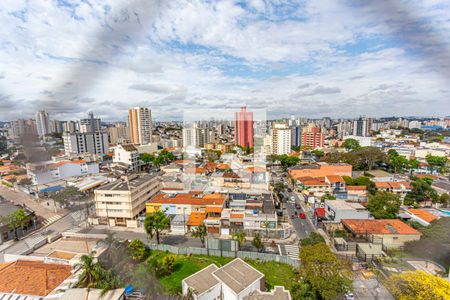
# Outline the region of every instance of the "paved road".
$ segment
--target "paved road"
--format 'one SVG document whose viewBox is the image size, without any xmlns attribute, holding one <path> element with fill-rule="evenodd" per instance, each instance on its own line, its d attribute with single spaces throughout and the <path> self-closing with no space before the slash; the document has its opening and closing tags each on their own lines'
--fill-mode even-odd
<svg viewBox="0 0 450 300">
<path fill-rule="evenodd" d="M 360 273 L 355 279 L 354 277 L 353 286 L 353 292 L 355 299 L 366 300 L 394 300 L 393 296 L 389 292 L 376 278 L 369 279 L 365 279 Z"/>
<path fill-rule="evenodd" d="M 311 220 L 305 219 L 300 219 L 299 216 L 300 212 L 304 212 L 304 210 L 302 209 L 296 209 L 294 203 L 290 201 L 284 204 L 286 205 L 286 210 L 289 218 L 291 218 L 292 214 L 297 210 L 297 214 L 294 219 L 291 219 L 291 223 L 292 223 L 296 231 L 297 235 L 300 239 L 307 237 L 310 233 L 316 230 L 310 221 Z M 286 194 L 289 198 L 289 200 L 292 195 L 295 199 L 295 203 L 300 204 L 300 200 L 296 194 L 294 193 L 290 193 L 286 192 Z"/>
<path fill-rule="evenodd" d="M 66 213 L 60 209 L 57 213 L 53 205 L 45 206 L 46 202 L 44 202 L 44 205 L 39 203 L 33 198 L 32 198 L 27 194 L 19 190 L 12 190 L 4 186 L 0 185 L 0 194 L 7 199 L 5 200 L 10 200 L 17 204 L 25 205 L 26 206 L 35 212 L 36 215 L 40 216 L 45 219 L 48 219 L 57 215 L 62 215 Z"/>
</svg>

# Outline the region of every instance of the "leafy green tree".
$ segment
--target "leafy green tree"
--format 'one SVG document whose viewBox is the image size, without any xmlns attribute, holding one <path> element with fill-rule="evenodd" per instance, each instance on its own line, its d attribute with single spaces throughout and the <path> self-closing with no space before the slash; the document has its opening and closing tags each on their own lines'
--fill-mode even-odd
<svg viewBox="0 0 450 300">
<path fill-rule="evenodd" d="M 138 239 L 133 239 L 135 240 L 132 240 L 128 247 L 131 251 L 131 255 L 134 260 L 138 261 L 142 261 L 144 260 L 148 257 L 149 253 L 149 252 L 145 245 L 142 241 Z"/>
<path fill-rule="evenodd" d="M 278 161 L 278 155 L 274 154 L 271 154 L 266 157 L 267 162 L 273 163 L 277 161 Z"/>
<path fill-rule="evenodd" d="M 202 224 L 198 226 L 194 229 L 192 231 L 192 237 L 199 238 L 201 241 L 203 248 L 205 245 L 205 238 L 206 238 L 208 234 L 206 225 L 203 222 Z"/>
<path fill-rule="evenodd" d="M 369 194 L 373 195 L 376 193 L 377 189 L 375 184 L 369 177 L 365 176 L 360 176 L 354 179 L 348 176 L 343 176 L 343 178 L 347 186 L 366 186 L 368 190 Z"/>
<path fill-rule="evenodd" d="M 450 195 L 446 193 L 442 194 L 439 198 L 438 204 L 439 203 L 441 204 L 445 207 L 449 207 L 448 206 L 450 203 Z"/>
<path fill-rule="evenodd" d="M 293 282 L 291 289 L 291 293 L 292 299 L 313 300 L 319 299 L 318 298 L 317 293 L 315 292 L 310 284 L 300 278 L 300 279 Z"/>
<path fill-rule="evenodd" d="M 233 239 L 237 241 L 239 248 L 244 244 L 246 236 L 244 232 L 245 231 L 241 231 L 234 233 L 232 236 Z"/>
<path fill-rule="evenodd" d="M 404 156 L 396 155 L 398 156 L 391 157 L 389 158 L 389 162 L 394 172 L 397 173 L 401 172 L 404 169 L 408 167 L 408 161 Z"/>
<path fill-rule="evenodd" d="M 393 219 L 397 218 L 397 214 L 398 214 L 401 203 L 400 197 L 395 194 L 383 191 L 377 191 L 375 195 L 370 195 L 369 200 L 367 205 L 367 209 L 368 209 L 374 218 L 378 219 Z"/>
<path fill-rule="evenodd" d="M 320 158 L 324 156 L 325 155 L 324 151 L 320 150 L 313 150 L 312 152 L 316 157 Z"/>
<path fill-rule="evenodd" d="M 417 159 L 415 159 L 412 158 L 408 160 L 408 164 L 407 166 L 410 171 L 414 170 L 412 169 L 417 169 L 419 167 L 420 163 Z"/>
<path fill-rule="evenodd" d="M 432 172 L 437 169 L 438 169 L 441 174 L 444 174 L 446 170 L 446 167 L 448 162 L 448 158 L 445 156 L 442 157 L 438 156 L 434 156 L 430 154 L 425 157 L 426 161 L 430 167 L 431 172 Z"/>
<path fill-rule="evenodd" d="M 350 139 L 346 139 L 342 145 L 342 147 L 350 151 L 352 150 L 356 150 L 360 148 L 361 147 L 359 143 L 356 139 L 348 138 Z"/>
<path fill-rule="evenodd" d="M 308 237 L 304 238 L 300 240 L 300 245 L 302 246 L 306 246 L 315 245 L 321 243 L 325 243 L 325 238 L 324 240 L 323 236 L 316 232 L 311 232 Z"/>
<path fill-rule="evenodd" d="M 257 234 L 256 232 L 252 241 L 252 245 L 259 251 L 257 252 L 262 252 L 264 248 L 264 245 L 262 241 L 261 235 L 257 232 Z"/>
<path fill-rule="evenodd" d="M 301 146 L 291 146 L 291 150 L 296 152 L 300 152 L 301 150 Z"/>
<path fill-rule="evenodd" d="M 431 187 L 432 180 L 429 178 L 424 178 L 422 179 L 418 179 L 411 183 L 412 188 L 410 192 L 409 191 L 405 197 L 404 202 L 405 205 L 417 206 L 419 202 L 430 201 L 433 203 L 439 203 L 439 197 L 436 191 Z"/>
<path fill-rule="evenodd" d="M 154 156 L 148 153 L 142 153 L 141 155 L 140 153 L 139 160 L 146 164 L 152 163 L 155 158 Z"/>
<path fill-rule="evenodd" d="M 367 170 L 371 171 L 375 164 L 376 163 L 383 162 L 386 160 L 386 156 L 379 148 L 375 147 L 364 147 L 350 153 L 354 155 L 355 159 L 354 164 L 355 162 L 359 169 L 363 170 Z"/>
<path fill-rule="evenodd" d="M 321 299 L 328 300 L 333 300 L 344 294 L 351 289 L 351 270 L 349 265 L 339 260 L 336 256 L 325 243 L 319 243 L 312 245 L 302 246 L 300 249 L 300 264 L 301 262 L 300 272 L 305 281 L 309 283 L 314 291 L 319 295 Z"/>
<path fill-rule="evenodd" d="M 27 226 L 30 222 L 31 218 L 29 215 L 27 215 L 24 209 L 19 209 L 17 210 L 12 212 L 1 218 L 2 223 L 7 225 L 9 229 L 14 231 L 15 239 L 18 240 L 18 234 L 17 230 L 20 228 L 22 229 Z"/>
<path fill-rule="evenodd" d="M 288 168 L 296 165 L 300 162 L 300 158 L 296 156 L 290 156 L 285 154 L 279 156 L 278 159 L 279 160 L 282 167 L 282 168 L 286 170 Z"/>
<path fill-rule="evenodd" d="M 144 221 L 144 228 L 150 239 L 151 239 L 155 236 L 156 236 L 157 244 L 161 243 L 160 242 L 160 236 L 161 232 L 169 227 L 170 223 L 169 219 L 163 211 L 157 211 L 155 212 L 147 215 Z"/>
</svg>

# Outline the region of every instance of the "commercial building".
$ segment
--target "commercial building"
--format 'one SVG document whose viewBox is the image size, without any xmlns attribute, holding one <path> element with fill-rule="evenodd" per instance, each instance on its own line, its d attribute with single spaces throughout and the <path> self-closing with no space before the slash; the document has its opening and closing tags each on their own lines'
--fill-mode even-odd
<svg viewBox="0 0 450 300">
<path fill-rule="evenodd" d="M 342 163 L 335 164 L 321 163 L 316 164 L 302 165 L 293 167 L 289 170 L 289 174 L 291 178 L 295 179 L 303 177 L 323 177 L 329 175 L 347 176 L 352 177 L 352 166 L 348 164 Z"/>
<path fill-rule="evenodd" d="M 75 177 L 99 173 L 99 165 L 96 160 L 84 158 L 86 159 L 79 159 L 56 161 L 50 161 L 39 163 L 28 163 L 26 166 L 27 174 L 33 185 L 38 185 L 45 184 L 71 177 Z"/>
<path fill-rule="evenodd" d="M 46 135 L 51 133 L 50 128 L 50 123 L 49 116 L 47 112 L 43 110 L 36 112 L 36 124 L 37 132 L 40 137 L 42 137 Z"/>
<path fill-rule="evenodd" d="M 272 134 L 272 145 L 271 149 L 273 154 L 279 155 L 288 154 L 292 152 L 291 147 L 292 146 L 291 141 L 291 130 L 286 123 L 275 123 L 274 125 L 273 123 Z"/>
<path fill-rule="evenodd" d="M 239 112 L 235 112 L 234 117 L 234 144 L 244 147 L 253 147 L 254 143 L 253 112 L 248 112 L 244 105 Z"/>
<path fill-rule="evenodd" d="M 371 217 L 369 211 L 364 207 L 358 203 L 347 202 L 342 200 L 325 200 L 325 218 L 331 221 L 339 222 L 343 219 L 370 219 Z"/>
<path fill-rule="evenodd" d="M 152 133 L 153 129 L 152 124 L 151 111 L 149 108 L 139 107 L 129 108 L 129 116 L 128 116 L 130 140 L 132 144 L 146 144 L 152 142 Z"/>
<path fill-rule="evenodd" d="M 84 153 L 99 154 L 107 154 L 109 149 L 108 136 L 107 132 L 96 131 L 98 132 L 88 132 L 84 133 L 80 132 L 72 132 L 74 133 L 67 132 L 63 134 L 64 148 L 65 154 L 80 154 Z"/>
<path fill-rule="evenodd" d="M 98 188 L 94 191 L 96 212 L 97 218 L 94 222 L 102 223 L 106 223 L 112 226 L 116 226 L 139 227 L 139 216 L 145 214 L 146 204 L 149 200 L 159 192 L 160 188 L 160 183 L 157 175 L 153 174 L 144 174 L 142 175 L 134 175 L 122 176 L 121 179 L 114 181 Z"/>
</svg>

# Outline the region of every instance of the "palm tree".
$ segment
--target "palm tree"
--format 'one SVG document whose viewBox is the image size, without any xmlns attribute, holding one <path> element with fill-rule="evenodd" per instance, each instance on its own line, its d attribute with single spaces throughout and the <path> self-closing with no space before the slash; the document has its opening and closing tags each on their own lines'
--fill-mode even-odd
<svg viewBox="0 0 450 300">
<path fill-rule="evenodd" d="M 156 235 L 157 244 L 161 243 L 160 242 L 160 233 L 165 229 L 169 227 L 170 223 L 168 218 L 163 211 L 157 211 L 155 212 L 147 215 L 144 221 L 144 227 L 150 239 L 151 239 Z"/>
<path fill-rule="evenodd" d="M 80 262 L 75 265 L 76 268 L 80 268 L 82 271 L 79 277 L 78 281 L 77 286 L 90 288 L 94 287 L 98 283 L 101 278 L 102 272 L 100 265 L 98 263 L 94 262 L 94 258 L 90 255 L 83 255 L 80 260 Z"/>
<path fill-rule="evenodd" d="M 208 232 L 207 233 L 207 228 L 203 222 L 202 224 L 195 228 L 192 232 L 192 237 L 199 238 L 200 238 L 203 248 L 205 245 L 205 237 L 207 236 Z"/>
<path fill-rule="evenodd" d="M 239 231 L 232 235 L 232 238 L 238 242 L 239 249 L 242 245 L 243 245 L 245 241 L 245 236 L 246 238 L 244 231 Z"/>
</svg>

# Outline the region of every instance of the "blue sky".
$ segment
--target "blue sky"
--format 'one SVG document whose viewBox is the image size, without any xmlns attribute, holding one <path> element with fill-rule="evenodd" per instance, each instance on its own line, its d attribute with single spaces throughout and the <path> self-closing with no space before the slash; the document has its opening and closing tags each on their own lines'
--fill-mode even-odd
<svg viewBox="0 0 450 300">
<path fill-rule="evenodd" d="M 161 1 L 106 1 L 84 0 L 33 1 L 3 0 L 0 4 L 0 16 L 2 23 L 0 30 L 0 120 L 32 117 L 37 109 L 47 109 L 53 118 L 64 120 L 80 118 L 92 110 L 106 120 L 125 120 L 127 107 L 140 105 L 151 108 L 155 120 L 181 119 L 184 111 L 199 108 L 234 108 L 244 104 L 266 110 L 269 118 L 287 117 L 293 114 L 304 117 L 356 117 L 362 114 L 371 116 L 414 115 L 439 116 L 449 115 L 450 71 L 450 5 L 444 1 L 303 1 L 276 0 L 222 1 Z"/>
</svg>

